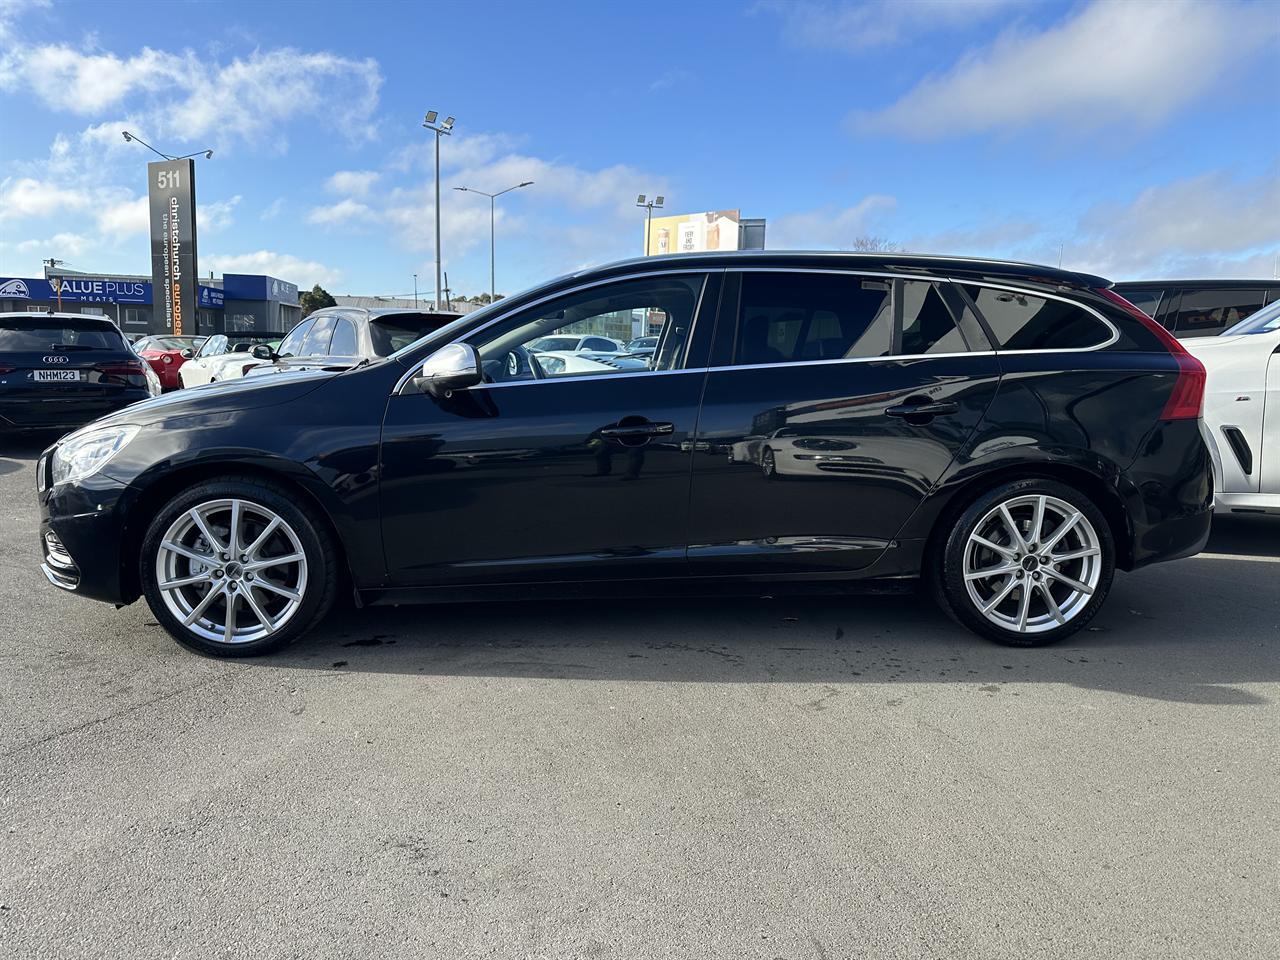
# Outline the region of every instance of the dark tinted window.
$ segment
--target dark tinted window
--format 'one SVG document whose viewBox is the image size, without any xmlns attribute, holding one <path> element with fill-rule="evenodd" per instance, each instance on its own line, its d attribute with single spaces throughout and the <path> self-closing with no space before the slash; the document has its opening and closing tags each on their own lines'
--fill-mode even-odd
<svg viewBox="0 0 1280 960">
<path fill-rule="evenodd" d="M 298 355 L 303 356 L 316 356 L 329 354 L 329 344 L 337 318 L 331 315 L 323 315 L 315 318 L 311 329 L 306 335 Z"/>
<path fill-rule="evenodd" d="M 1051 350 L 1088 348 L 1101 345 L 1112 339 L 1113 333 L 1109 326 L 1080 306 L 1064 301 L 1015 292 L 984 287 L 966 286 L 965 290 L 974 301 L 995 337 L 998 347 L 1010 350 L 1042 349 Z"/>
<path fill-rule="evenodd" d="M 122 336 L 114 327 L 98 322 L 79 322 L 62 318 L 24 318 L 0 319 L 0 352 L 18 352 L 52 350 L 65 352 L 77 350 L 124 349 L 126 345 Z"/>
<path fill-rule="evenodd" d="M 300 355 L 300 350 L 304 339 L 311 328 L 313 321 L 308 319 L 295 326 L 286 336 L 281 343 L 278 352 L 283 357 Z"/>
<path fill-rule="evenodd" d="M 612 341 L 599 338 L 588 338 L 584 343 L 585 349 L 589 350 L 607 352 L 616 352 L 618 349 L 617 345 Z"/>
<path fill-rule="evenodd" d="M 451 317 L 426 314 L 396 314 L 381 317 L 371 322 L 369 329 L 374 351 L 377 356 L 388 356 L 428 334 L 439 329 L 452 321 Z"/>
<path fill-rule="evenodd" d="M 960 329 L 938 290 L 937 285 L 926 281 L 902 281 L 902 337 L 900 353 L 904 355 L 920 355 L 934 353 L 965 353 L 968 348 Z"/>
<path fill-rule="evenodd" d="M 888 355 L 892 346 L 892 311 L 889 281 L 834 274 L 803 273 L 743 272 L 735 364 L 762 364 Z"/>
<path fill-rule="evenodd" d="M 1262 289 L 1234 289 L 1198 290 L 1187 289 L 1183 293 L 1171 328 L 1180 336 L 1213 335 L 1249 316 L 1263 305 L 1265 294 Z"/>
<path fill-rule="evenodd" d="M 1164 291 L 1160 288 L 1120 288 L 1115 291 L 1125 299 L 1150 316 L 1154 317 L 1159 307 Z"/>
<path fill-rule="evenodd" d="M 337 322 L 328 350 L 331 355 L 340 356 L 355 356 L 357 352 L 357 333 L 354 323 L 347 319 L 341 317 Z"/>
</svg>

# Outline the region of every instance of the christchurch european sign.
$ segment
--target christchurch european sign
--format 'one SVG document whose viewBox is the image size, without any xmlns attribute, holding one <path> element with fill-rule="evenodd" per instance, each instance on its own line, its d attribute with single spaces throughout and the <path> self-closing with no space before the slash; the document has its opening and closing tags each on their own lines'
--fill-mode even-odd
<svg viewBox="0 0 1280 960">
<path fill-rule="evenodd" d="M 180 335 L 195 332 L 198 300 L 196 262 L 196 238 L 194 176 L 194 162 L 188 159 L 148 163 L 148 185 L 154 300 L 152 332 Z"/>
</svg>

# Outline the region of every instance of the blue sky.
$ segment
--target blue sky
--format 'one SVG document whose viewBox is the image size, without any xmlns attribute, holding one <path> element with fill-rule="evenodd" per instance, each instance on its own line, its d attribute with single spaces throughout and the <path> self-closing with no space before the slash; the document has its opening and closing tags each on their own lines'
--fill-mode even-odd
<svg viewBox="0 0 1280 960">
<path fill-rule="evenodd" d="M 574 268 L 640 253 L 643 213 L 633 206 L 636 193 L 664 193 L 671 213 L 732 208 L 767 220 L 771 248 L 842 248 L 863 234 L 887 238 L 913 251 L 1016 257 L 1091 270 L 1119 279 L 1155 275 L 1272 276 L 1280 248 L 1280 2 L 923 0 L 893 3 L 726 0 L 602 2 L 184 2 L 0 0 L 0 275 L 39 275 L 41 258 L 52 256 L 85 270 L 149 272 L 145 208 L 145 151 L 119 137 L 125 128 L 175 154 L 213 146 L 214 159 L 197 161 L 201 271 L 265 272 L 337 293 L 400 294 L 434 285 L 430 137 L 419 125 L 428 107 L 457 116 L 456 135 L 444 142 L 444 258 L 454 292 L 470 294 L 488 287 L 488 203 L 448 188 L 459 184 L 493 191 L 527 179 L 536 183 L 499 201 L 498 287 L 508 292 Z"/>
</svg>

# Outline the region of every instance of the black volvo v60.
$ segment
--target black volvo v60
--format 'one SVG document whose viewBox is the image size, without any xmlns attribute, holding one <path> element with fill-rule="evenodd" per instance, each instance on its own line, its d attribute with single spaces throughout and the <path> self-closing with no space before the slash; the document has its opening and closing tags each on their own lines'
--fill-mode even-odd
<svg viewBox="0 0 1280 960">
<path fill-rule="evenodd" d="M 1169 334 L 1094 277 L 1035 265 L 930 256 L 770 253 L 648 257 L 563 277 L 465 316 L 390 356 L 351 370 L 253 378 L 140 403 L 59 440 L 38 461 L 45 574 L 57 587 L 119 605 L 144 595 L 158 620 L 182 645 L 214 655 L 253 655 L 277 649 L 317 625 L 341 589 L 362 603 L 693 592 L 775 593 L 789 587 L 843 592 L 859 581 L 924 581 L 950 615 L 981 635 L 1016 646 L 1049 643 L 1082 628 L 1105 600 L 1115 572 L 1196 553 L 1208 538 L 1213 496 L 1210 459 L 1199 430 L 1205 371 Z M 535 342 L 559 332 L 627 338 L 661 324 L 659 343 L 642 366 L 540 352 Z"/>
</svg>

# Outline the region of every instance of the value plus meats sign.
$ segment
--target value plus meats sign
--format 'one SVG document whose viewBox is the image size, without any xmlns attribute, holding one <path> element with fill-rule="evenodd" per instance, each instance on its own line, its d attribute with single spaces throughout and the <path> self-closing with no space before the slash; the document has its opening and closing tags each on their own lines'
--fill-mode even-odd
<svg viewBox="0 0 1280 960">
<path fill-rule="evenodd" d="M 152 333 L 195 333 L 197 308 L 196 228 L 194 189 L 194 162 L 189 159 L 148 163 L 148 170 L 154 302 L 152 318 Z"/>
</svg>

